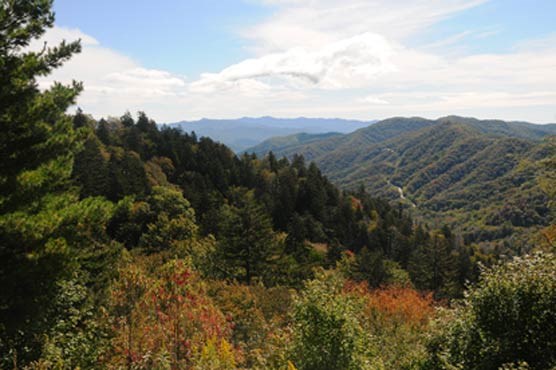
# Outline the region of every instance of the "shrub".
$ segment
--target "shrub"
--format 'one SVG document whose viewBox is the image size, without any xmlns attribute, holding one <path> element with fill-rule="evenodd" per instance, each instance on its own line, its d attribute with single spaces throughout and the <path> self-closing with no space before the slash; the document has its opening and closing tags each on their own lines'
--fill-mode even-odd
<svg viewBox="0 0 556 370">
<path fill-rule="evenodd" d="M 335 370 L 339 369 L 352 370 L 370 368 L 366 361 L 369 343 L 362 327 L 357 319 L 359 311 L 363 310 L 363 301 L 355 296 L 342 294 L 344 279 L 337 273 L 328 271 L 318 273 L 316 279 L 308 282 L 294 304 L 293 323 L 292 361 L 296 368 L 303 370 Z"/>
<path fill-rule="evenodd" d="M 432 353 L 427 368 L 435 368 L 494 369 L 511 366 L 524 368 L 524 362 L 532 369 L 549 369 L 556 365 L 556 277 L 556 257 L 552 254 L 539 254 L 518 258 L 504 265 L 500 265 L 483 273 L 478 284 L 467 293 L 463 305 L 439 323 L 442 327 L 430 344 Z"/>
</svg>

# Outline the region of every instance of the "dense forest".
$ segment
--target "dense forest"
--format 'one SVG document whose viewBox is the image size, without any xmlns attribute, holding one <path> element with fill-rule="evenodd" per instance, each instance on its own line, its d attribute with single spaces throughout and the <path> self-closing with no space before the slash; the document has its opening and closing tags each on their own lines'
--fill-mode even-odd
<svg viewBox="0 0 556 370">
<path fill-rule="evenodd" d="M 368 369 L 549 369 L 556 365 L 556 258 L 553 253 L 556 234 L 550 225 L 530 237 L 536 253 L 507 260 L 468 241 L 447 223 L 428 223 L 425 218 L 414 219 L 406 203 L 383 198 L 373 187 L 361 186 L 342 191 L 324 176 L 317 165 L 296 154 L 290 158 L 249 154 L 237 155 L 223 144 L 175 128 L 159 126 L 143 112 L 96 120 L 79 109 L 68 115 L 83 87 L 79 82 L 39 89 L 37 81 L 80 51 L 80 42 L 67 42 L 35 52 L 27 49 L 30 41 L 41 36 L 54 23 L 51 0 L 9 1 L 0 4 L 0 153 L 0 369 L 287 369 L 313 370 Z M 554 156 L 546 164 L 545 188 L 553 190 L 542 201 L 549 212 L 554 212 Z"/>
<path fill-rule="evenodd" d="M 516 255 L 534 249 L 533 235 L 554 223 L 554 214 L 549 206 L 554 174 L 553 158 L 556 154 L 556 124 L 538 125 L 528 123 L 473 119 L 453 116 L 433 120 L 414 118 L 390 118 L 346 135 L 321 136 L 311 135 L 274 138 L 249 150 L 262 156 L 270 150 L 277 156 L 303 155 L 318 164 L 324 174 L 344 189 L 355 189 L 363 185 L 376 196 L 399 201 L 411 210 L 414 218 L 435 225 L 446 224 L 463 238 L 468 245 L 476 245 L 483 253 Z"/>
</svg>

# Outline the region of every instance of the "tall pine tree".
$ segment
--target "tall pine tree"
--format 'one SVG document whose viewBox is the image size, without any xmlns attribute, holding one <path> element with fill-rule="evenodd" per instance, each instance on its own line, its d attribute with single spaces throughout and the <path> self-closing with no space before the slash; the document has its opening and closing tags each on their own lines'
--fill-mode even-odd
<svg viewBox="0 0 556 370">
<path fill-rule="evenodd" d="M 39 38 L 53 23 L 52 0 L 8 0 L 0 2 L 0 131 L 0 291 L 0 368 L 23 366 L 42 355 L 46 340 L 51 348 L 56 348 L 86 326 L 78 316 L 73 317 L 73 325 L 62 325 L 63 321 L 77 307 L 88 300 L 85 289 L 87 271 L 78 269 L 84 259 L 97 257 L 97 252 L 84 252 L 88 248 L 93 249 L 94 239 L 102 236 L 102 228 L 97 228 L 111 213 L 110 205 L 100 200 L 90 200 L 80 205 L 77 192 L 69 191 L 74 151 L 80 144 L 80 130 L 74 130 L 71 117 L 64 113 L 73 104 L 82 87 L 80 83 L 74 82 L 68 86 L 56 83 L 41 92 L 36 79 L 47 75 L 81 50 L 79 42 L 63 43 L 53 47 L 46 46 L 40 51 L 31 51 L 28 47 L 32 40 Z M 82 358 L 87 352 L 75 342 L 61 351 L 77 351 Z M 67 364 L 72 368 L 85 365 Z"/>
</svg>

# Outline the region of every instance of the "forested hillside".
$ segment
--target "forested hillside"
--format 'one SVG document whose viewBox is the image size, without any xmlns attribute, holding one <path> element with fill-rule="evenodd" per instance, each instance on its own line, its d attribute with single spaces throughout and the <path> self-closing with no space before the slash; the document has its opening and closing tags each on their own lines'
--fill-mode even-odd
<svg viewBox="0 0 556 370">
<path fill-rule="evenodd" d="M 544 179 L 553 171 L 549 164 L 556 154 L 556 145 L 553 136 L 556 132 L 556 125 L 536 125 L 516 122 L 482 121 L 457 117 L 446 117 L 435 121 L 397 118 L 386 120 L 351 134 L 294 146 L 275 147 L 272 152 L 277 156 L 306 155 L 314 160 L 331 180 L 346 190 L 364 186 L 374 195 L 399 200 L 413 210 L 414 215 L 432 222 L 447 223 L 461 234 L 468 243 L 480 243 L 490 250 L 508 252 L 507 239 L 513 239 L 512 248 L 530 250 L 530 234 L 553 223 L 554 215 L 548 207 L 549 190 Z"/>
<path fill-rule="evenodd" d="M 295 154 L 295 148 L 303 147 L 313 142 L 322 142 L 323 140 L 343 136 L 343 135 L 337 132 L 328 132 L 330 133 L 316 134 L 302 133 L 285 136 L 276 136 L 262 142 L 252 148 L 248 148 L 246 152 L 256 154 L 264 157 L 269 151 L 278 151 L 284 156 L 288 156 L 283 151 L 287 148 L 291 155 Z"/>
<path fill-rule="evenodd" d="M 129 249 L 148 247 L 150 243 L 145 241 L 151 223 L 165 211 L 168 224 L 177 216 L 157 203 L 153 193 L 184 197 L 183 204 L 191 204 L 201 237 L 214 236 L 222 250 L 217 252 L 212 260 L 224 278 L 232 277 L 246 283 L 258 278 L 270 284 L 283 283 L 294 286 L 310 276 L 311 266 L 333 266 L 345 251 L 354 252 L 358 258 L 372 258 L 375 271 L 361 271 L 361 276 L 374 286 L 381 285 L 399 271 L 408 270 L 410 265 L 418 264 L 418 250 L 426 248 L 430 240 L 443 241 L 447 258 L 454 253 L 454 264 L 449 268 L 452 279 L 441 283 L 429 281 L 423 276 L 415 277 L 423 280 L 421 287 L 436 290 L 446 289 L 446 295 L 458 294 L 472 269 L 471 252 L 446 225 L 439 231 L 431 230 L 424 224 L 416 228 L 408 212 L 381 199 L 372 197 L 362 188 L 352 192 L 341 192 L 324 177 L 314 163 L 306 164 L 302 156 L 278 160 L 272 154 L 262 159 L 250 153 L 238 157 L 224 145 L 167 127 L 160 130 L 144 113 L 140 113 L 136 122 L 129 113 L 117 119 L 95 121 L 79 111 L 74 118 L 74 127 L 88 132 L 82 150 L 76 154 L 72 175 L 82 198 L 102 196 L 116 204 L 115 215 L 108 223 L 108 234 Z M 462 266 L 456 266 L 456 259 L 461 259 Z M 159 236 L 171 241 L 171 235 Z M 447 294 L 448 284 L 454 290 Z"/>
<path fill-rule="evenodd" d="M 452 369 L 552 369 L 556 364 L 556 309 L 556 259 L 553 253 L 556 234 L 553 223 L 527 240 L 535 245 L 535 253 L 512 259 L 470 243 L 447 224 L 412 218 L 412 208 L 380 197 L 374 182 L 342 191 L 324 176 L 317 165 L 296 154 L 290 159 L 250 154 L 236 155 L 225 145 L 170 127 L 161 128 L 143 112 L 96 120 L 81 110 L 68 114 L 83 88 L 79 82 L 40 89 L 36 78 L 47 75 L 81 50 L 79 42 L 64 43 L 35 52 L 26 47 L 54 23 L 51 0 L 11 1 L 0 3 L 0 244 L 0 369 L 184 369 L 207 370 L 256 369 L 299 370 Z M 475 129 L 444 123 L 429 135 L 445 136 L 446 148 L 475 145 L 509 161 L 505 189 L 523 194 L 523 189 L 511 184 L 531 184 L 531 194 L 538 190 L 538 198 L 523 200 L 535 206 L 534 222 L 548 222 L 554 209 L 556 182 L 552 140 L 539 144 L 519 138 L 490 139 L 479 136 L 467 144 L 457 141 L 467 136 L 475 138 Z M 428 187 L 417 182 L 420 166 L 403 165 L 404 141 L 395 128 L 379 126 L 379 131 L 357 142 L 393 143 L 384 160 L 385 166 L 398 163 L 400 173 L 392 170 L 390 182 L 414 178 L 416 201 L 425 202 Z M 513 222 L 514 213 L 501 202 L 488 205 L 502 222 Z M 470 179 L 501 176 L 468 171 Z M 474 161 L 493 161 L 493 157 L 485 154 Z M 519 164 L 513 165 L 511 154 L 519 154 Z M 426 131 L 416 131 L 410 136 L 416 140 Z M 416 161 L 428 151 L 412 153 Z M 429 130 L 427 121 L 413 120 Z"/>
</svg>

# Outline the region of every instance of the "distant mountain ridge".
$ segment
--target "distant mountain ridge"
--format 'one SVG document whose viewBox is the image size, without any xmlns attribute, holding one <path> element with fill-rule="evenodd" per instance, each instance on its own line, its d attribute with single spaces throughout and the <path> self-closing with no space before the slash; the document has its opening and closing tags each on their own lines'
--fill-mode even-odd
<svg viewBox="0 0 556 370">
<path fill-rule="evenodd" d="M 184 121 L 166 124 L 171 127 L 178 127 L 187 132 L 193 131 L 199 136 L 207 136 L 214 140 L 222 142 L 237 152 L 242 151 L 272 137 L 303 133 L 312 134 L 320 134 L 333 132 L 342 133 L 349 133 L 360 128 L 365 127 L 375 122 L 371 120 L 367 121 L 341 119 L 335 118 L 277 118 L 265 116 L 258 118 L 245 117 L 237 119 L 203 119 L 196 121 Z"/>
<path fill-rule="evenodd" d="M 312 142 L 320 142 L 325 139 L 336 138 L 344 136 L 345 135 L 337 132 L 331 132 L 319 134 L 311 134 L 303 132 L 301 133 L 285 136 L 279 136 L 270 138 L 255 146 L 247 149 L 246 152 L 252 153 L 253 152 L 263 155 L 271 151 L 281 151 L 285 148 L 295 148 L 304 146 Z"/>
<path fill-rule="evenodd" d="M 346 189 L 354 189 L 363 185 L 373 194 L 400 200 L 409 207 L 416 205 L 416 213 L 431 219 L 458 226 L 468 240 L 477 242 L 499 240 L 511 237 L 518 230 L 525 230 L 531 227 L 540 227 L 554 221 L 556 210 L 549 208 L 549 193 L 544 180 L 548 176 L 556 176 L 556 168 L 550 168 L 556 154 L 556 124 L 538 125 L 522 122 L 510 122 L 449 116 L 434 120 L 418 118 L 391 118 L 347 134 L 314 140 L 304 143 L 287 143 L 282 147 L 273 147 L 274 154 L 278 157 L 301 154 L 308 160 L 315 161 L 326 175 L 335 183 Z M 252 148 L 258 155 L 263 155 L 264 145 Z"/>
</svg>

